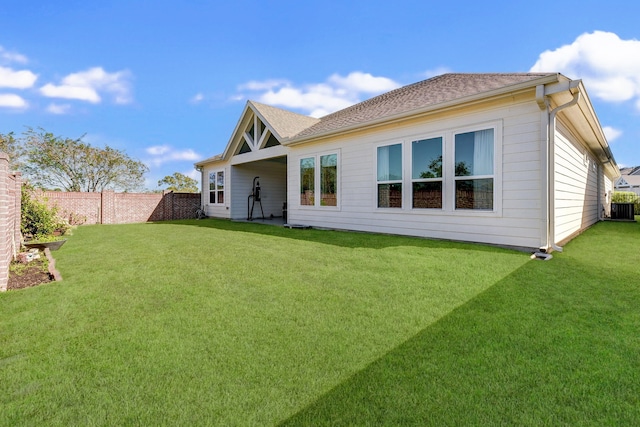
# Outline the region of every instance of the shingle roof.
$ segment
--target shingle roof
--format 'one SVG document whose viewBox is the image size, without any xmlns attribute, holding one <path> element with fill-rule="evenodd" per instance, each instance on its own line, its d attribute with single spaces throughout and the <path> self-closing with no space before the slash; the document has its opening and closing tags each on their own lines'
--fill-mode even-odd
<svg viewBox="0 0 640 427">
<path fill-rule="evenodd" d="M 342 129 L 383 119 L 455 100 L 549 76 L 555 76 L 557 73 L 485 73 L 471 74 L 451 73 L 435 77 L 399 88 L 333 113 L 323 117 L 316 123 L 301 130 L 293 139 L 304 139 Z"/>
<path fill-rule="evenodd" d="M 640 166 L 634 166 L 632 167 L 625 167 L 620 169 L 621 176 L 622 175 L 640 175 Z"/>
<path fill-rule="evenodd" d="M 512 86 L 534 81 L 545 77 L 558 76 L 558 73 L 448 73 L 399 88 L 330 114 L 318 119 L 254 101 L 248 101 L 249 105 L 276 132 L 280 142 L 299 142 L 340 131 L 383 121 L 387 118 L 399 117 L 427 110 L 449 102 L 462 101 L 467 98 L 502 89 L 507 90 Z M 211 161 L 221 160 L 222 156 L 215 156 L 195 164 L 201 165 Z"/>
<path fill-rule="evenodd" d="M 285 139 L 290 138 L 319 122 L 320 119 L 307 116 L 253 101 L 248 101 L 259 114 L 263 116 L 264 120 L 277 132 L 278 136 Z"/>
</svg>

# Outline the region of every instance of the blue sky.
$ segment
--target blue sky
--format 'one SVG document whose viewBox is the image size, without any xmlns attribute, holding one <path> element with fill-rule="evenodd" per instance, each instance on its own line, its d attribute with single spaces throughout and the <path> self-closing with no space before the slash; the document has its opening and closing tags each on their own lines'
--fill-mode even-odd
<svg viewBox="0 0 640 427">
<path fill-rule="evenodd" d="M 178 171 L 196 177 L 193 162 L 223 152 L 248 98 L 317 117 L 397 87 L 445 72 L 501 72 L 558 71 L 574 79 L 582 78 L 619 165 L 640 165 L 640 25 L 640 2 L 619 1 L 457 2 L 402 1 L 213 1 L 109 1 L 101 2 L 41 0 L 25 2 L 10 1 L 0 6 L 0 133 L 23 132 L 26 126 L 43 128 L 57 135 L 75 138 L 86 133 L 85 141 L 98 146 L 108 144 L 148 164 L 147 189 L 156 189 L 158 179 Z"/>
</svg>

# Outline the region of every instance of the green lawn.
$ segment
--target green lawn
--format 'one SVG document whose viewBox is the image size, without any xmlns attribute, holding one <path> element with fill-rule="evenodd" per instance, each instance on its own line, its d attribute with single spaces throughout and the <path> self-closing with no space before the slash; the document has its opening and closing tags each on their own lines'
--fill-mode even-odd
<svg viewBox="0 0 640 427">
<path fill-rule="evenodd" d="M 527 254 L 487 246 L 345 232 L 298 230 L 214 220 L 80 227 L 55 257 L 65 281 L 0 295 L 0 425 L 507 425 L 631 425 L 640 421 L 640 226 L 636 223 L 600 223 L 576 239 L 550 261 L 531 261 Z"/>
</svg>

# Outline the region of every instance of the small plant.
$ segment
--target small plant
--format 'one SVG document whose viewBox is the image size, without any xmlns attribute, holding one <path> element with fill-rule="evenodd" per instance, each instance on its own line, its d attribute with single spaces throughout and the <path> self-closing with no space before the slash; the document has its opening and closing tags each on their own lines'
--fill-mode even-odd
<svg viewBox="0 0 640 427">
<path fill-rule="evenodd" d="M 68 213 L 65 211 L 64 216 L 68 218 L 67 222 L 69 226 L 74 226 L 81 225 L 85 224 L 87 220 L 87 216 L 71 212 L 72 213 Z"/>
<path fill-rule="evenodd" d="M 69 227 L 66 223 L 59 220 L 57 216 L 58 207 L 50 207 L 44 202 L 37 199 L 34 194 L 34 189 L 28 184 L 24 184 L 22 189 L 21 206 L 21 232 L 26 236 L 30 236 L 33 240 L 52 239 L 56 230 L 60 231 L 60 235 L 65 233 Z"/>
</svg>

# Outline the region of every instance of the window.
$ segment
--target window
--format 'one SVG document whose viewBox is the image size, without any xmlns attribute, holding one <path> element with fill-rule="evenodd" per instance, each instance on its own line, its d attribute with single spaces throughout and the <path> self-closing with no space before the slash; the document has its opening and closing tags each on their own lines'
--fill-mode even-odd
<svg viewBox="0 0 640 427">
<path fill-rule="evenodd" d="M 321 187 L 321 206 L 337 206 L 337 154 L 326 155 L 320 156 L 320 161 L 321 169 L 320 173 Z"/>
<path fill-rule="evenodd" d="M 455 209 L 464 209 L 493 210 L 494 204 L 494 129 L 487 129 L 478 131 L 455 134 Z"/>
<path fill-rule="evenodd" d="M 395 145 L 382 146 L 377 148 L 377 176 L 378 208 L 402 208 L 402 144 L 393 144 Z"/>
<path fill-rule="evenodd" d="M 224 171 L 215 171 L 209 173 L 209 204 L 224 204 Z"/>
<path fill-rule="evenodd" d="M 305 206 L 327 206 L 338 207 L 338 154 L 334 153 L 331 154 L 321 155 L 300 159 L 300 205 Z M 319 164 L 319 168 L 315 167 Z"/>
<path fill-rule="evenodd" d="M 434 138 L 415 141 L 411 142 L 412 156 L 412 208 L 442 208 L 442 166 L 443 162 L 442 151 L 443 137 Z"/>
<path fill-rule="evenodd" d="M 300 205 L 313 206 L 315 203 L 315 157 L 305 158 L 300 160 Z"/>
</svg>

